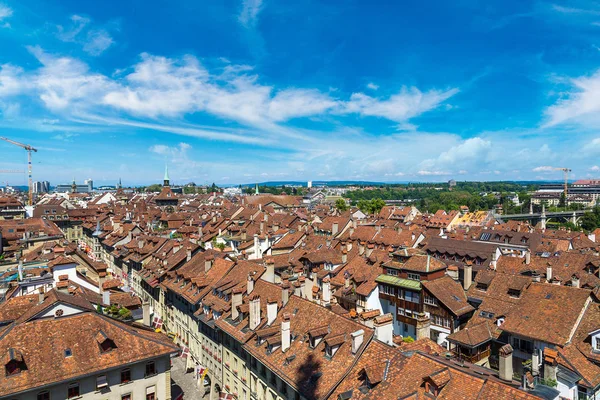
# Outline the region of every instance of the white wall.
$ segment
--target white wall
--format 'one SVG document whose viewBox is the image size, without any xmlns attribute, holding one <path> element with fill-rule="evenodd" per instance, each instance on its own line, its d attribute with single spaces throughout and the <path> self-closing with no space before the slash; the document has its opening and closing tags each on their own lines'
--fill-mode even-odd
<svg viewBox="0 0 600 400">
<path fill-rule="evenodd" d="M 56 286 L 57 281 L 58 283 L 60 275 L 68 275 L 68 279 L 84 287 L 97 293 L 101 293 L 98 287 L 80 278 L 77 274 L 76 267 L 76 263 L 69 264 L 56 266 L 53 269 L 54 286 Z"/>
</svg>

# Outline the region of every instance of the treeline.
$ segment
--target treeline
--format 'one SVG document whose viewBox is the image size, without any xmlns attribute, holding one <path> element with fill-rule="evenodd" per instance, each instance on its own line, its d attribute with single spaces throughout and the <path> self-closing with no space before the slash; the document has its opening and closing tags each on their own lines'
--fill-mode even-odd
<svg viewBox="0 0 600 400">
<path fill-rule="evenodd" d="M 452 187 L 447 184 L 423 184 L 387 185 L 367 190 L 358 190 L 347 192 L 345 196 L 349 199 L 353 205 L 357 205 L 360 201 L 377 199 L 388 200 L 398 200 L 414 205 L 422 211 L 435 212 L 440 209 L 449 210 L 458 210 L 460 206 L 466 205 L 471 211 L 480 210 L 489 210 L 499 204 L 503 206 L 505 213 L 516 213 L 528 210 L 530 198 L 527 191 L 534 191 L 536 187 L 507 182 L 461 182 Z M 515 206 L 513 202 L 511 193 L 517 193 L 521 205 Z"/>
</svg>

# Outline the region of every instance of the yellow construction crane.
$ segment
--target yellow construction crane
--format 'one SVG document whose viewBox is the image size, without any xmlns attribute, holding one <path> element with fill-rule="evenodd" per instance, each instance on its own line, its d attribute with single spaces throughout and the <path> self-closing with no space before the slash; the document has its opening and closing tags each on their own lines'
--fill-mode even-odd
<svg viewBox="0 0 600 400">
<path fill-rule="evenodd" d="M 32 165 L 31 152 L 37 152 L 37 149 L 36 149 L 30 145 L 23 144 L 12 140 L 5 137 L 0 137 L 0 139 L 12 144 L 20 147 L 24 149 L 28 152 L 28 178 L 29 204 L 31 207 L 33 200 L 32 169 Z"/>
<path fill-rule="evenodd" d="M 554 168 L 554 170 L 559 170 L 563 171 L 564 175 L 564 188 L 565 200 L 565 204 L 567 203 L 568 187 L 568 175 L 572 170 L 568 168 L 564 168 L 558 167 L 559 168 Z"/>
</svg>

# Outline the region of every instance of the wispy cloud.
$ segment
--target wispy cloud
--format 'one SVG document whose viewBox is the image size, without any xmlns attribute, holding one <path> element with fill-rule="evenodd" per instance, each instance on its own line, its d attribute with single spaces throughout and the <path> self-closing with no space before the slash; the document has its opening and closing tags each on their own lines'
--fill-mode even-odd
<svg viewBox="0 0 600 400">
<path fill-rule="evenodd" d="M 5 21 L 13 15 L 13 10 L 7 6 L 1 3 L 0 4 L 0 27 L 4 27 L 7 28 L 11 25 L 7 22 L 2 22 Z"/>
<path fill-rule="evenodd" d="M 82 46 L 83 50 L 87 53 L 93 56 L 98 56 L 115 43 L 109 32 L 104 29 L 90 28 L 92 22 L 89 18 L 78 15 L 72 15 L 70 18 L 71 24 L 68 26 L 57 25 L 57 38 L 64 42 L 76 43 Z"/>
<path fill-rule="evenodd" d="M 371 82 L 367 84 L 367 88 L 373 90 L 377 90 L 379 89 L 379 85 L 376 84 L 372 82 Z"/>
<path fill-rule="evenodd" d="M 192 148 L 190 144 L 182 142 L 176 146 L 160 145 L 154 145 L 149 148 L 149 151 L 156 154 L 169 157 L 173 159 L 179 159 L 186 158 L 188 150 Z"/>
<path fill-rule="evenodd" d="M 532 169 L 533 172 L 551 172 L 555 171 L 555 167 L 549 166 L 539 166 Z"/>
<path fill-rule="evenodd" d="M 243 26 L 248 28 L 253 27 L 256 25 L 258 15 L 262 8 L 263 0 L 242 0 L 242 8 L 238 18 L 239 21 Z"/>
</svg>

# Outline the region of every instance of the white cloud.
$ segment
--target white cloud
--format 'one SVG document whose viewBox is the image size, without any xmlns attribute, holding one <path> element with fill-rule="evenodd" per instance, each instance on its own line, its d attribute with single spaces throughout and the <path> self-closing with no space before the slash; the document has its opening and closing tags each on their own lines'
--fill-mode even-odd
<svg viewBox="0 0 600 400">
<path fill-rule="evenodd" d="M 575 123 L 588 126 L 594 128 L 600 127 L 600 69 L 592 75 L 580 77 L 568 80 L 571 85 L 571 91 L 567 92 L 566 97 L 559 99 L 556 103 L 545 110 L 546 121 L 545 126 L 548 127 L 566 123 Z"/>
<path fill-rule="evenodd" d="M 242 9 L 238 17 L 239 22 L 246 27 L 252 27 L 256 24 L 258 15 L 262 8 L 263 0 L 242 0 Z"/>
<path fill-rule="evenodd" d="M 7 19 L 13 15 L 13 10 L 7 6 L 3 4 L 0 3 L 0 22 L 1 22 Z M 7 23 L 5 23 L 1 26 L 6 27 L 7 27 L 11 26 Z"/>
<path fill-rule="evenodd" d="M 158 145 L 154 145 L 149 148 L 149 152 L 155 153 L 162 156 L 168 157 L 174 160 L 180 160 L 187 159 L 187 151 L 193 147 L 186 143 L 181 142 L 176 146 Z"/>
<path fill-rule="evenodd" d="M 600 166 L 595 165 L 593 166 L 588 170 L 593 171 L 595 172 L 600 171 Z"/>
<path fill-rule="evenodd" d="M 533 172 L 550 172 L 555 170 L 555 168 L 551 166 L 539 166 L 532 169 Z"/>
<path fill-rule="evenodd" d="M 451 175 L 451 173 L 447 171 L 435 171 L 425 170 L 421 170 L 417 172 L 418 175 L 423 176 L 440 176 Z"/>
<path fill-rule="evenodd" d="M 77 15 L 73 15 L 70 17 L 71 23 L 67 28 L 60 25 L 57 26 L 57 38 L 63 42 L 76 43 L 82 46 L 83 50 L 87 53 L 93 56 L 98 56 L 110 47 L 114 42 L 114 41 L 110 34 L 104 29 L 94 29 L 90 27 L 92 21 L 89 18 Z"/>
<path fill-rule="evenodd" d="M 367 88 L 373 90 L 378 90 L 379 87 L 380 86 L 372 82 L 371 82 L 367 84 Z"/>
<path fill-rule="evenodd" d="M 404 122 L 421 114 L 436 108 L 443 102 L 454 95 L 458 93 L 458 89 L 451 89 L 443 91 L 435 90 L 431 90 L 427 92 L 422 92 L 416 87 L 409 88 L 403 87 L 399 93 L 391 96 L 386 100 L 374 98 L 363 93 L 354 93 L 346 104 L 342 112 L 353 113 L 357 113 L 364 116 L 382 117 L 397 122 Z"/>
<path fill-rule="evenodd" d="M 87 37 L 87 41 L 84 45 L 83 50 L 89 54 L 94 56 L 98 56 L 110 47 L 114 42 L 113 38 L 110 35 L 106 30 L 101 29 L 99 30 L 93 30 L 88 33 Z"/>
<path fill-rule="evenodd" d="M 13 66 L 9 64 L 0 65 L 0 98 L 7 96 L 15 95 L 20 93 L 25 90 L 26 86 L 27 86 L 26 81 L 23 80 L 23 71 L 21 68 Z"/>
</svg>

